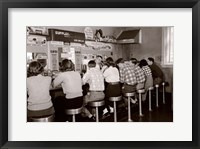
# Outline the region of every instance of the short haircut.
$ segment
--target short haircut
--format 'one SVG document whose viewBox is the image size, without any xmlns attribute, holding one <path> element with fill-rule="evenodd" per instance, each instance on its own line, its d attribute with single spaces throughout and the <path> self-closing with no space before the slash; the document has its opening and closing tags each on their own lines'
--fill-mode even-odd
<svg viewBox="0 0 200 149">
<path fill-rule="evenodd" d="M 109 68 L 110 65 L 111 66 L 115 66 L 114 60 L 110 57 L 109 56 L 106 60 L 106 62 Z"/>
<path fill-rule="evenodd" d="M 62 69 L 65 71 L 74 71 L 75 67 L 74 69 L 74 65 L 72 61 L 68 59 L 64 59 L 63 61 L 62 59 Z"/>
<path fill-rule="evenodd" d="M 148 60 L 153 62 L 154 64 L 154 58 L 150 57 L 149 56 Z"/>
<path fill-rule="evenodd" d="M 29 77 L 33 76 L 37 76 L 37 75 L 42 73 L 44 70 L 44 69 L 41 64 L 40 62 L 34 61 L 30 63 L 29 66 L 28 70 L 27 71 L 27 76 Z"/>
<path fill-rule="evenodd" d="M 140 67 L 147 66 L 148 64 L 146 60 L 144 59 L 142 59 L 139 64 Z"/>
<path fill-rule="evenodd" d="M 88 63 L 88 67 L 91 68 L 96 67 L 96 62 L 94 60 L 90 60 Z"/>
<path fill-rule="evenodd" d="M 138 62 L 139 61 L 135 58 L 131 58 L 130 60 L 133 64 L 137 64 Z"/>
<path fill-rule="evenodd" d="M 115 63 L 117 64 L 122 63 L 124 62 L 123 58 L 118 58 L 120 59 L 117 59 Z"/>
</svg>

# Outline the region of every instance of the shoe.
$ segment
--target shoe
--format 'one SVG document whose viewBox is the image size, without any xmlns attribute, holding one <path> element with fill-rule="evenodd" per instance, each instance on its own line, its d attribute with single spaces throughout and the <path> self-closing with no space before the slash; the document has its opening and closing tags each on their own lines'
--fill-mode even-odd
<svg viewBox="0 0 200 149">
<path fill-rule="evenodd" d="M 90 119 L 89 117 L 89 122 L 95 122 L 96 120 L 94 116 L 93 115 Z"/>
<path fill-rule="evenodd" d="M 137 99 L 135 99 L 131 98 L 131 103 L 136 104 L 137 103 Z"/>
<path fill-rule="evenodd" d="M 107 117 L 111 116 L 109 112 L 106 113 L 102 115 L 102 119 L 106 119 Z"/>
</svg>

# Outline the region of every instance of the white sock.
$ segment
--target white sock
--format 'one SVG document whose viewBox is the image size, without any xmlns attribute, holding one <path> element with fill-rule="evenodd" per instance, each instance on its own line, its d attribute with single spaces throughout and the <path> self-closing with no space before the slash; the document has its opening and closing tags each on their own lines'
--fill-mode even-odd
<svg viewBox="0 0 200 149">
<path fill-rule="evenodd" d="M 114 112 L 114 108 L 109 106 L 110 110 L 110 113 L 113 113 Z"/>
<path fill-rule="evenodd" d="M 106 107 L 103 111 L 103 114 L 107 113 L 108 111 Z"/>
<path fill-rule="evenodd" d="M 91 118 L 93 115 L 91 114 L 87 117 Z"/>
</svg>

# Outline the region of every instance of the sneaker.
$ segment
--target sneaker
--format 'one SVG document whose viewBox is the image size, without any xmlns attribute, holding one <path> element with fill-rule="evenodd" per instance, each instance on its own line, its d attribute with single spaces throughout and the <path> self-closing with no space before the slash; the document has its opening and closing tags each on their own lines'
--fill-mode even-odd
<svg viewBox="0 0 200 149">
<path fill-rule="evenodd" d="M 96 120 L 94 116 L 93 115 L 90 119 L 89 117 L 89 122 L 95 122 Z"/>
<path fill-rule="evenodd" d="M 136 104 L 137 103 L 137 99 L 135 99 L 131 98 L 131 103 Z"/>
<path fill-rule="evenodd" d="M 102 115 L 102 119 L 106 119 L 107 117 L 111 116 L 109 112 L 106 113 Z"/>
</svg>

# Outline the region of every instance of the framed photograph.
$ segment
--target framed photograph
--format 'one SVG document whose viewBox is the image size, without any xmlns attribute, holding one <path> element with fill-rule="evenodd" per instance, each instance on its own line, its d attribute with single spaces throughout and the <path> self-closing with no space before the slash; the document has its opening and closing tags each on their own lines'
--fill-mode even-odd
<svg viewBox="0 0 200 149">
<path fill-rule="evenodd" d="M 170 1 L 164 0 L 136 0 L 126 1 L 118 0 L 98 1 L 82 0 L 73 1 L 67 0 L 44 0 L 40 1 L 26 0 L 19 0 L 7 1 L 1 0 L 0 9 L 0 38 L 0 80 L 1 84 L 0 91 L 0 145 L 2 149 L 17 148 L 134 148 L 179 148 L 183 147 L 195 149 L 199 148 L 199 113 L 198 90 L 199 83 L 198 79 L 199 65 L 199 14 L 200 4 L 199 0 L 174 0 Z M 98 78 L 87 78 L 92 71 L 99 74 Z M 136 68 L 140 69 L 143 73 L 137 78 Z M 111 74 L 116 77 L 107 77 Z"/>
</svg>

